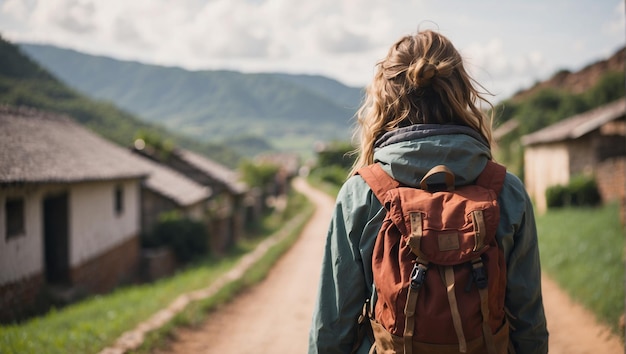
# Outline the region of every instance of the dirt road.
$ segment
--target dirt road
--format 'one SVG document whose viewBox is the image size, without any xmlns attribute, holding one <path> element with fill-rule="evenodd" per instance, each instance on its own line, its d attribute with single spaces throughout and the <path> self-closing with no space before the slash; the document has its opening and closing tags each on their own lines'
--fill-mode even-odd
<svg viewBox="0 0 626 354">
<path fill-rule="evenodd" d="M 326 195 L 313 189 L 301 180 L 296 180 L 294 186 L 309 197 L 317 206 L 317 210 L 305 228 L 299 240 L 293 247 L 276 265 L 265 280 L 211 314 L 206 322 L 198 328 L 177 330 L 174 340 L 166 350 L 155 350 L 155 354 L 231 353 L 235 354 L 262 353 L 306 353 L 308 331 L 317 285 L 325 235 L 334 201 Z M 600 353 L 605 354 L 624 353 L 624 347 L 619 338 L 610 335 L 609 330 L 598 324 L 591 314 L 578 305 L 571 302 L 550 279 L 543 277 L 544 300 L 550 334 L 550 354 L 569 354 Z"/>
</svg>

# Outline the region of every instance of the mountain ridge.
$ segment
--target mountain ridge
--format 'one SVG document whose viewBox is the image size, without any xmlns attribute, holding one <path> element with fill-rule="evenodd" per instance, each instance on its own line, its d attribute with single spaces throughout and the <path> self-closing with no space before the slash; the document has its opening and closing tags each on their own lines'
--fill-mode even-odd
<svg viewBox="0 0 626 354">
<path fill-rule="evenodd" d="M 279 145 L 278 149 L 312 149 L 313 143 L 319 140 L 349 140 L 351 121 L 361 101 L 362 89 L 347 86 L 335 80 L 321 76 L 277 73 L 243 73 L 227 70 L 204 70 L 192 71 L 176 67 L 166 67 L 85 54 L 72 50 L 47 45 L 20 43 L 19 47 L 41 65 L 72 87 L 92 97 L 109 101 L 149 122 L 158 123 L 176 131 L 206 141 L 217 142 L 247 136 L 265 139 Z"/>
<path fill-rule="evenodd" d="M 133 115 L 109 103 L 92 99 L 65 85 L 34 60 L 22 52 L 19 47 L 12 43 L 7 41 L 0 35 L 0 104 L 18 107 L 23 106 L 66 115 L 100 135 L 122 146 L 129 146 L 139 134 L 165 144 L 174 144 L 197 152 L 231 167 L 241 157 L 232 150 L 221 145 L 202 143 L 181 134 L 175 133 L 156 124 L 151 124 L 140 120 Z"/>
<path fill-rule="evenodd" d="M 268 151 L 279 150 L 311 154 L 316 141 L 349 141 L 354 116 L 364 94 L 364 89 L 344 85 L 336 80 L 318 75 L 275 73 L 243 73 L 231 70 L 189 70 L 172 66 L 161 66 L 86 54 L 73 50 L 45 45 L 24 43 L 19 46 L 35 60 L 76 89 L 98 99 L 108 100 L 149 122 L 155 122 L 200 140 L 235 146 L 240 154 L 248 156 Z M 617 51 L 609 58 L 592 63 L 577 71 L 562 70 L 528 88 L 519 91 L 508 99 L 512 102 L 521 102 L 546 88 L 578 93 L 588 90 L 608 71 L 624 70 L 626 47 Z"/>
</svg>

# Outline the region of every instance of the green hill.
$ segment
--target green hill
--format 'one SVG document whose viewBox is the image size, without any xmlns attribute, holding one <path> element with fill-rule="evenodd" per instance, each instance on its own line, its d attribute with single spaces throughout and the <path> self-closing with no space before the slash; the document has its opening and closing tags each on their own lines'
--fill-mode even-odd
<svg viewBox="0 0 626 354">
<path fill-rule="evenodd" d="M 124 146 L 130 145 L 138 134 L 146 136 L 153 140 L 157 139 L 196 151 L 232 167 L 237 163 L 238 156 L 234 151 L 220 145 L 203 143 L 177 133 L 173 133 L 157 125 L 143 122 L 133 115 L 118 108 L 110 103 L 91 99 L 66 86 L 20 51 L 18 47 L 0 37 L 0 104 L 6 104 L 16 106 L 27 106 L 39 109 L 68 115 L 106 138 Z"/>
<path fill-rule="evenodd" d="M 350 135 L 351 120 L 360 102 L 362 92 L 360 88 L 348 87 L 334 80 L 319 76 L 263 73 L 259 74 L 247 74 L 231 71 L 190 71 L 179 68 L 158 66 L 117 60 L 105 57 L 87 55 L 71 50 L 46 45 L 20 44 L 20 48 L 70 86 L 90 96 L 109 101 L 149 122 L 161 124 L 166 127 L 202 140 L 212 142 L 251 141 L 267 140 L 268 144 L 282 150 L 311 150 L 314 142 L 318 140 L 347 140 Z"/>
</svg>

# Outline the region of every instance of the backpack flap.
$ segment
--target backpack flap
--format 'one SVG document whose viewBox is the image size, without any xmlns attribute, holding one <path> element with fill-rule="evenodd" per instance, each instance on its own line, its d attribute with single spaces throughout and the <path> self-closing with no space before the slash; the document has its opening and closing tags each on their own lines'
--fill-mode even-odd
<svg viewBox="0 0 626 354">
<path fill-rule="evenodd" d="M 404 237 L 404 241 L 414 254 L 421 258 L 440 265 L 453 265 L 467 262 L 481 255 L 494 240 L 499 218 L 499 209 L 495 192 L 480 186 L 472 185 L 457 188 L 453 193 L 445 191 L 432 193 L 423 190 L 406 187 L 401 187 L 388 192 L 388 210 L 392 213 L 389 217 Z M 421 230 L 414 229 L 421 226 Z"/>
</svg>

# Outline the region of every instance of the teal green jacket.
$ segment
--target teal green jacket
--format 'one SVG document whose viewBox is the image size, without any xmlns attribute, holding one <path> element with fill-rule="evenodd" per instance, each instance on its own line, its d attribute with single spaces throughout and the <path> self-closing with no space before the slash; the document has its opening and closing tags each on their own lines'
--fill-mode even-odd
<svg viewBox="0 0 626 354">
<path fill-rule="evenodd" d="M 357 175 L 348 179 L 339 191 L 327 236 L 318 291 L 318 297 L 314 310 L 309 338 L 309 353 L 349 353 L 356 339 L 358 317 L 366 299 L 373 299 L 373 283 L 371 260 L 375 240 L 385 214 L 385 210 L 361 177 Z M 506 306 L 510 314 L 511 333 L 510 337 L 517 353 L 548 353 L 548 336 L 541 292 L 541 274 L 535 222 L 532 204 L 521 181 L 511 173 L 507 173 L 499 201 L 501 208 L 501 217 L 496 237 L 504 252 L 507 265 L 507 279 Z M 461 126 L 423 125 L 413 125 L 384 135 L 377 143 L 373 159 L 382 165 L 383 169 L 402 184 L 416 186 L 428 170 L 437 164 L 445 164 L 454 172 L 457 185 L 468 184 L 475 180 L 491 157 L 490 149 L 475 131 Z M 360 345 L 358 353 L 367 353 L 371 345 L 369 339 L 365 339 Z"/>
</svg>

